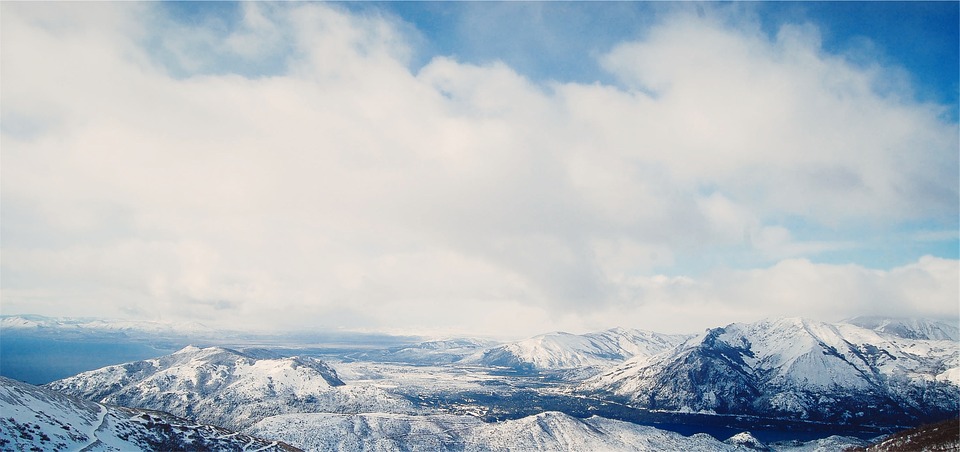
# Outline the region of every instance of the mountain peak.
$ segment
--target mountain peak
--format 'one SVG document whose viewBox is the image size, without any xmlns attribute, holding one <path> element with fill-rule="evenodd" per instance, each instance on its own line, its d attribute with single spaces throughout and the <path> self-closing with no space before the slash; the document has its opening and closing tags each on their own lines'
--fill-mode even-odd
<svg viewBox="0 0 960 452">
<path fill-rule="evenodd" d="M 410 405 L 408 401 L 387 394 L 377 388 L 347 388 L 334 369 L 319 359 L 308 357 L 259 358 L 222 347 L 199 348 L 191 346 L 173 354 L 153 359 L 106 367 L 50 383 L 47 387 L 69 394 L 105 403 L 167 411 L 179 416 L 194 417 L 203 422 L 240 429 L 267 415 L 306 411 L 335 411 L 346 405 L 371 409 L 392 408 L 402 411 Z"/>
<path fill-rule="evenodd" d="M 770 450 L 770 448 L 757 439 L 749 432 L 742 432 L 732 436 L 723 442 L 730 445 L 750 450 L 766 451 Z"/>
<path fill-rule="evenodd" d="M 173 355 L 190 354 L 194 354 L 200 352 L 202 349 L 199 347 L 192 345 L 188 345 L 173 353 Z"/>
<path fill-rule="evenodd" d="M 848 422 L 854 421 L 867 422 L 866 412 L 875 416 L 912 416 L 922 419 L 957 410 L 960 388 L 952 382 L 958 373 L 955 360 L 960 343 L 943 341 L 925 341 L 878 334 L 874 331 L 848 324 L 833 324 L 795 317 L 762 320 L 754 323 L 736 323 L 708 330 L 697 339 L 686 342 L 673 352 L 624 362 L 585 382 L 583 386 L 625 397 L 640 408 L 730 413 L 762 412 L 768 415 Z M 916 400 L 917 393 L 924 394 L 923 402 Z M 829 394 L 829 398 L 819 398 L 812 394 Z"/>
</svg>

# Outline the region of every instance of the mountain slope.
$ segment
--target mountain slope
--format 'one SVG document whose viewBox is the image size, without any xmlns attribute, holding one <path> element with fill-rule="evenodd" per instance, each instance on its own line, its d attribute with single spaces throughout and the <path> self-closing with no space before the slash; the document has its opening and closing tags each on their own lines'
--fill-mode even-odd
<svg viewBox="0 0 960 452">
<path fill-rule="evenodd" d="M 308 450 L 349 451 L 377 450 L 382 451 L 536 451 L 726 451 L 767 450 L 767 446 L 752 438 L 749 433 L 741 433 L 724 442 L 702 433 L 686 436 L 652 427 L 598 417 L 580 419 L 558 412 L 546 412 L 518 419 L 487 424 L 472 416 L 372 414 L 347 415 L 323 413 L 283 415 L 267 418 L 247 429 L 247 433 L 277 439 Z M 786 451 L 841 450 L 866 443 L 855 438 L 835 436 L 805 443 L 799 441 L 775 445 L 776 450 Z M 753 442 L 747 443 L 743 438 L 750 438 Z"/>
<path fill-rule="evenodd" d="M 930 341 L 899 338 L 848 324 L 830 324 L 794 318 L 767 320 L 751 324 L 732 324 L 722 328 L 715 328 L 677 348 L 674 352 L 648 357 L 637 357 L 606 371 L 583 384 L 580 389 L 612 394 L 626 400 L 633 406 L 652 409 L 756 415 L 840 422 L 894 424 L 947 417 L 958 410 L 959 384 L 954 380 L 958 366 L 958 343 L 951 341 Z"/>
<path fill-rule="evenodd" d="M 852 449 L 856 451 L 879 452 L 884 451 L 955 451 L 960 450 L 960 420 L 953 418 L 934 424 L 924 425 L 893 434 L 867 447 Z"/>
<path fill-rule="evenodd" d="M 4 413 L 0 421 L 0 450 L 104 450 L 113 451 L 136 450 L 182 450 L 265 451 L 298 450 L 278 441 L 269 441 L 211 426 L 200 425 L 165 413 L 108 406 L 61 394 L 51 390 L 0 377 L 0 412 Z"/>
<path fill-rule="evenodd" d="M 346 412 L 383 411 L 390 410 L 403 411 L 409 409 L 410 402 L 373 387 L 347 387 L 327 364 L 317 359 L 296 357 L 277 359 L 263 358 L 220 347 L 205 348 L 187 347 L 175 353 L 158 358 L 102 368 L 50 383 L 47 387 L 69 394 L 116 405 L 163 410 L 177 415 L 231 428 L 241 428 L 265 417 L 278 414 L 313 411 Z"/>
<path fill-rule="evenodd" d="M 579 419 L 557 412 L 547 412 L 520 419 L 488 424 L 472 417 L 443 415 L 417 416 L 385 414 L 342 415 L 330 414 L 312 414 L 284 415 L 265 419 L 248 429 L 248 433 L 273 437 L 309 450 L 354 451 L 367 450 L 393 451 L 420 450 L 499 451 L 566 450 L 713 450 L 720 451 L 737 449 L 704 434 L 688 437 L 650 427 L 596 417 Z"/>
<path fill-rule="evenodd" d="M 716 451 L 737 450 L 705 434 L 698 434 L 688 437 L 647 426 L 642 426 L 630 423 L 597 417 L 578 419 L 558 412 L 548 412 L 516 420 L 484 425 L 465 436 L 466 450 L 480 451 L 493 449 L 498 450 L 618 450 L 629 451 L 706 450 Z"/>
<path fill-rule="evenodd" d="M 960 340 L 960 329 L 956 323 L 913 318 L 894 318 L 871 316 L 861 316 L 845 320 L 844 323 L 907 339 L 934 340 L 947 340 L 956 341 Z"/>
<path fill-rule="evenodd" d="M 489 366 L 501 366 L 527 371 L 606 367 L 635 356 L 650 356 L 672 348 L 684 341 L 688 336 L 662 334 L 639 330 L 615 328 L 607 331 L 578 335 L 560 332 L 544 334 L 527 339 L 502 345 L 485 351 L 466 360 Z"/>
</svg>

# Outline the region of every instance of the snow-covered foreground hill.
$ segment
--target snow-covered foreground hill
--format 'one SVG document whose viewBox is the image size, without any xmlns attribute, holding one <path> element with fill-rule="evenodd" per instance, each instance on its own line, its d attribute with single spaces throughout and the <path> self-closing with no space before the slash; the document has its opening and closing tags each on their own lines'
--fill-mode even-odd
<svg viewBox="0 0 960 452">
<path fill-rule="evenodd" d="M 217 347 L 203 348 L 187 347 L 175 353 L 159 358 L 106 367 L 50 383 L 49 388 L 90 400 L 123 406 L 160 410 L 212 424 L 233 428 L 245 427 L 265 417 L 284 413 L 319 412 L 361 413 L 366 412 L 410 412 L 411 404 L 405 399 L 371 386 L 346 386 L 339 378 L 334 370 L 322 361 L 310 357 L 263 358 L 229 349 Z"/>
<path fill-rule="evenodd" d="M 957 380 L 960 346 L 955 341 L 910 339 L 845 323 L 831 324 L 796 318 L 763 321 L 750 324 L 737 324 L 711 329 L 674 350 L 650 357 L 640 356 L 605 371 L 582 385 L 580 390 L 614 394 L 626 400 L 630 405 L 649 409 L 740 414 L 838 422 L 871 423 L 892 425 L 947 418 L 960 410 L 960 384 Z"/>
<path fill-rule="evenodd" d="M 278 441 L 270 441 L 207 425 L 203 425 L 160 412 L 108 406 L 61 394 L 55 391 L 0 377 L 0 450 L 38 450 L 51 451 L 74 450 L 97 451 L 166 450 L 268 451 L 292 451 L 296 449 Z"/>
<path fill-rule="evenodd" d="M 690 451 L 744 451 L 757 448 L 761 450 L 822 451 L 842 450 L 847 447 L 864 445 L 865 441 L 847 437 L 831 437 L 806 443 L 792 442 L 788 444 L 762 444 L 747 433 L 741 433 L 722 443 L 708 434 L 685 436 L 651 427 L 597 417 L 578 419 L 559 412 L 546 412 L 520 419 L 487 424 L 469 416 L 432 415 L 416 416 L 378 413 L 353 415 L 329 414 L 292 414 L 267 418 L 247 429 L 248 433 L 277 439 L 308 450 L 341 451 L 347 452 L 371 450 L 384 451 Z"/>
</svg>

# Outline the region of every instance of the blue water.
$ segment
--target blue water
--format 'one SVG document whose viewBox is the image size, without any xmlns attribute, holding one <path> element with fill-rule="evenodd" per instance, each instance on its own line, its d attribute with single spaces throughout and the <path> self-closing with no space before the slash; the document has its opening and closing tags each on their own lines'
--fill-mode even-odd
<svg viewBox="0 0 960 452">
<path fill-rule="evenodd" d="M 11 334 L 4 332 L 0 337 L 0 375 L 29 383 L 38 385 L 74 375 L 78 373 L 120 363 L 152 358 L 172 353 L 175 349 L 143 343 L 111 341 L 100 339 L 62 339 Z"/>
</svg>

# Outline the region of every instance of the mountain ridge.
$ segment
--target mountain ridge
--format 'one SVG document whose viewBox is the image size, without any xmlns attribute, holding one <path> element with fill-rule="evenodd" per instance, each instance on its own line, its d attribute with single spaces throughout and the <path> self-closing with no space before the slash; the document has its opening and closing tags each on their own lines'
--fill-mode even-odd
<svg viewBox="0 0 960 452">
<path fill-rule="evenodd" d="M 268 440 L 210 425 L 203 425 L 162 412 L 111 406 L 80 399 L 45 388 L 32 385 L 4 377 L 0 377 L 0 440 L 0 450 L 98 450 L 113 451 L 136 450 L 169 450 L 282 451 L 293 452 L 299 449 L 277 440 Z"/>
<path fill-rule="evenodd" d="M 583 383 L 581 390 L 606 393 L 625 399 L 634 406 L 651 409 L 734 414 L 759 414 L 776 417 L 787 416 L 834 422 L 868 422 L 882 419 L 893 420 L 902 415 L 914 420 L 946 415 L 957 410 L 958 382 L 953 378 L 959 365 L 956 342 L 905 339 L 844 323 L 831 324 L 799 318 L 765 319 L 751 324 L 736 323 L 712 329 L 686 342 L 673 353 L 634 358 L 611 368 Z"/>
<path fill-rule="evenodd" d="M 172 354 L 157 358 L 101 368 L 47 384 L 48 388 L 95 401 L 133 407 L 157 409 L 209 423 L 239 429 L 267 416 L 291 412 L 316 411 L 353 412 L 391 410 L 404 411 L 411 409 L 409 402 L 375 387 L 348 387 L 337 375 L 334 369 L 319 359 L 307 357 L 259 358 L 223 347 L 200 348 L 188 346 Z"/>
<path fill-rule="evenodd" d="M 243 431 L 266 419 L 324 412 L 330 422 L 377 430 L 370 419 L 392 419 L 384 429 L 437 429 L 432 416 L 445 414 L 478 415 L 487 420 L 517 421 L 537 412 L 562 411 L 584 418 L 596 413 L 609 418 L 642 422 L 647 413 L 667 412 L 674 419 L 699 425 L 752 430 L 753 422 L 723 421 L 727 415 L 772 422 L 789 420 L 816 425 L 841 425 L 861 428 L 824 430 L 831 432 L 888 431 L 956 413 L 960 391 L 960 344 L 949 340 L 911 339 L 912 330 L 886 331 L 884 322 L 877 323 L 879 331 L 844 322 L 828 323 L 802 318 L 776 318 L 712 328 L 697 336 L 669 335 L 619 328 L 581 335 L 552 332 L 521 341 L 488 347 L 488 342 L 466 338 L 430 341 L 368 354 L 370 361 L 356 360 L 351 351 L 333 364 L 346 370 L 347 381 L 341 379 L 332 365 L 310 356 L 287 356 L 293 349 L 206 347 L 188 346 L 162 357 L 110 366 L 51 383 L 48 387 L 99 402 L 167 411 L 182 417 Z M 530 373 L 504 371 L 503 362 L 473 361 L 468 358 L 490 357 L 490 349 L 510 353 L 512 369 L 532 369 Z M 415 362 L 409 366 L 377 362 L 386 357 L 399 357 L 398 362 Z M 753 440 L 743 435 L 730 441 L 742 446 Z M 774 441 L 760 426 L 757 438 Z M 455 379 L 470 374 L 470 381 L 460 385 Z M 915 322 L 921 332 L 937 331 Z M 589 427 L 570 423 L 571 431 Z M 568 370 L 582 364 L 579 374 Z"/>
<path fill-rule="evenodd" d="M 556 332 L 543 334 L 497 346 L 477 353 L 463 361 L 490 366 L 500 366 L 528 372 L 550 370 L 585 368 L 602 368 L 638 355 L 649 356 L 671 349 L 687 339 L 689 335 L 672 335 L 641 330 L 616 327 L 603 331 L 579 335 L 563 332 Z"/>
<path fill-rule="evenodd" d="M 907 339 L 936 340 L 945 340 L 960 341 L 960 327 L 956 322 L 950 323 L 943 321 L 920 318 L 906 318 L 875 316 L 859 316 L 847 319 L 841 322 L 873 330 L 878 332 L 892 335 Z"/>
</svg>

